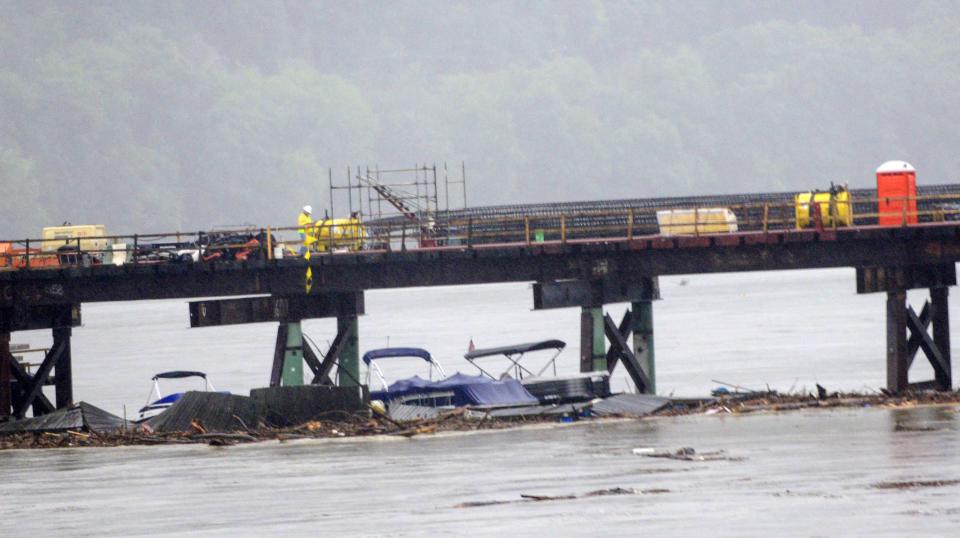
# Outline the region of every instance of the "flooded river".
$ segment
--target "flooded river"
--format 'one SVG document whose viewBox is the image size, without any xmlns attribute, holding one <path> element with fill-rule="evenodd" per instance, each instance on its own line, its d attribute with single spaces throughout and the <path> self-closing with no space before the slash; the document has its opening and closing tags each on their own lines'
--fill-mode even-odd
<svg viewBox="0 0 960 538">
<path fill-rule="evenodd" d="M 16 523 L 16 536 L 250 535 L 335 534 L 382 536 L 431 535 L 630 535 L 955 535 L 960 518 L 960 417 L 953 406 L 911 409 L 844 409 L 741 416 L 705 416 L 531 427 L 504 431 L 388 439 L 314 440 L 226 447 L 178 446 L 0 452 L 0 521 Z M 852 270 L 831 270 L 661 279 L 664 300 L 655 304 L 658 384 L 661 394 L 703 395 L 720 381 L 785 390 L 822 384 L 830 389 L 864 390 L 884 384 L 883 296 L 856 296 Z M 75 396 L 116 413 L 132 413 L 146 400 L 151 374 L 170 369 L 206 370 L 217 388 L 242 393 L 267 381 L 276 327 L 270 324 L 191 330 L 184 300 L 84 306 L 84 326 L 74 331 Z M 531 312 L 531 293 L 525 284 L 368 292 L 367 313 L 360 321 L 361 350 L 388 345 L 430 348 L 448 371 L 474 372 L 461 357 L 471 337 L 479 348 L 559 336 L 570 344 L 559 359 L 560 372 L 577 370 L 579 311 Z M 723 451 L 718 461 L 681 461 L 634 455 L 634 447 L 670 450 L 690 446 L 700 453 Z M 305 322 L 305 330 L 322 348 L 333 335 L 332 321 Z M 19 333 L 16 340 L 43 346 L 44 333 Z M 636 494 L 593 496 L 589 493 L 612 488 L 636 489 Z M 403 364 L 387 372 L 391 378 L 413 373 L 417 364 Z M 523 495 L 575 497 L 559 500 L 519 502 Z M 911 374 L 915 380 L 930 377 L 918 361 Z M 613 305 L 610 313 L 619 318 L 624 305 Z M 919 308 L 923 293 L 910 295 Z M 621 372 L 614 385 L 626 386 Z"/>
</svg>

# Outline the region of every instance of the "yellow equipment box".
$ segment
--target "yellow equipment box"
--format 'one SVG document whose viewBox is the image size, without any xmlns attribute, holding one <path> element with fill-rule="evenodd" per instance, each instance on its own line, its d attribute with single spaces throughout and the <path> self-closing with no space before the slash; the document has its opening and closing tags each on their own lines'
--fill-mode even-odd
<svg viewBox="0 0 960 538">
<path fill-rule="evenodd" d="M 700 208 L 696 209 L 685 209 L 663 210 L 657 211 L 657 219 L 660 232 L 663 236 L 730 233 L 737 232 L 738 228 L 736 215 L 728 208 Z"/>
<path fill-rule="evenodd" d="M 853 207 L 849 191 L 845 187 L 824 192 L 808 192 L 800 193 L 795 196 L 795 208 L 796 228 L 801 229 L 815 226 L 816 206 L 818 206 L 823 227 L 848 226 L 853 225 Z"/>
<path fill-rule="evenodd" d="M 42 231 L 42 242 L 41 250 L 45 252 L 54 252 L 59 248 L 65 245 L 76 247 L 78 238 L 80 250 L 94 255 L 103 256 L 109 247 L 110 240 L 104 238 L 106 234 L 105 225 L 69 225 L 65 226 L 44 227 Z"/>
</svg>

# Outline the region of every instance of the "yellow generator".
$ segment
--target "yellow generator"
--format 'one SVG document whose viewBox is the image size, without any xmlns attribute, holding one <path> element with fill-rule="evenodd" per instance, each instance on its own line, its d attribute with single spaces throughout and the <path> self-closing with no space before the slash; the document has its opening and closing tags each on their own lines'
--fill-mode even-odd
<svg viewBox="0 0 960 538">
<path fill-rule="evenodd" d="M 832 185 L 829 191 L 817 191 L 798 193 L 795 197 L 795 217 L 797 229 L 807 228 L 816 226 L 816 208 L 819 208 L 821 222 L 824 227 L 834 227 L 851 226 L 853 222 L 853 206 L 849 190 L 844 186 L 836 187 Z"/>
<path fill-rule="evenodd" d="M 338 251 L 357 251 L 362 250 L 367 233 L 359 218 L 351 217 L 352 218 L 324 219 L 316 221 L 313 231 L 315 250 L 319 252 Z"/>
</svg>

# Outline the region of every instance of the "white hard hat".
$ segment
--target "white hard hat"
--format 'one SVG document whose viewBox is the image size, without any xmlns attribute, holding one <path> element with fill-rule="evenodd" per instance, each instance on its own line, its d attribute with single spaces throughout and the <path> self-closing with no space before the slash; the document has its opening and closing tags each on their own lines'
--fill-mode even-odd
<svg viewBox="0 0 960 538">
<path fill-rule="evenodd" d="M 307 214 L 312 214 L 312 206 L 308 205 L 305 205 L 302 211 Z"/>
</svg>

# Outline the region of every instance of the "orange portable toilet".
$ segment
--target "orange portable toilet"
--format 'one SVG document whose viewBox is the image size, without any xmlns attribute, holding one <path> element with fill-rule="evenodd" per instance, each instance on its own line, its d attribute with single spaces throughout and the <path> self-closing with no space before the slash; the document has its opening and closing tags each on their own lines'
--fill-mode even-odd
<svg viewBox="0 0 960 538">
<path fill-rule="evenodd" d="M 879 222 L 880 226 L 898 226 L 918 223 L 916 183 L 916 173 L 914 167 L 903 161 L 889 161 L 884 163 L 876 169 Z"/>
</svg>

